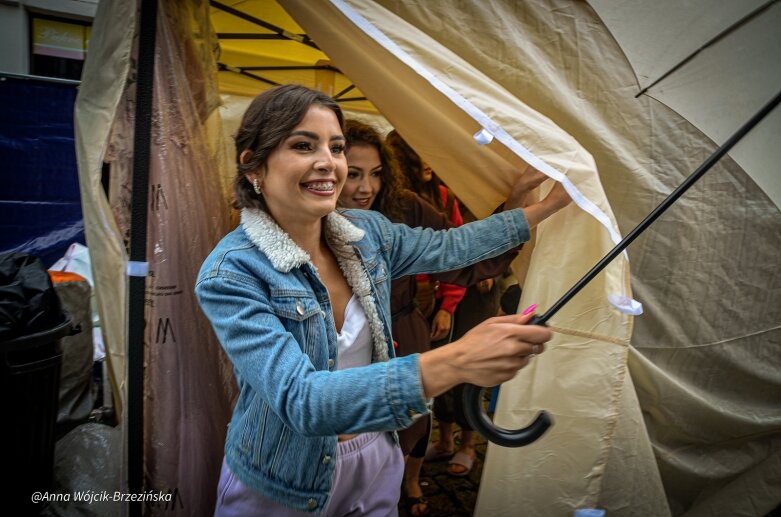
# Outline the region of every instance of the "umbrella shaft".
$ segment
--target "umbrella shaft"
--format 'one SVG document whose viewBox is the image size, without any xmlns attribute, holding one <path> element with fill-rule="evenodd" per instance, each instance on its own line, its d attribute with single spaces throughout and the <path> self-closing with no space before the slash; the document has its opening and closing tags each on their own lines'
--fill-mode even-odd
<svg viewBox="0 0 781 517">
<path fill-rule="evenodd" d="M 781 91 L 739 129 L 679 186 L 633 229 L 582 278 L 538 319 L 539 324 L 544 324 L 560 309 L 626 248 L 665 211 L 752 129 L 772 111 L 781 101 Z"/>
</svg>

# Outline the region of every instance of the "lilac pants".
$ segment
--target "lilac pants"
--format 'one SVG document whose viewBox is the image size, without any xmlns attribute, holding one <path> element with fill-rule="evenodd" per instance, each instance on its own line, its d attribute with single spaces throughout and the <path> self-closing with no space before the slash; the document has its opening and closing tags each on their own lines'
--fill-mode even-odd
<svg viewBox="0 0 781 517">
<path fill-rule="evenodd" d="M 327 517 L 396 517 L 402 479 L 404 471 L 404 460 L 400 449 L 394 442 L 390 433 L 363 433 L 350 440 L 338 443 L 337 459 L 330 497 L 322 516 Z M 286 517 L 312 517 L 311 513 L 288 508 L 265 497 L 243 485 L 223 460 L 219 483 L 215 517 L 238 517 L 261 516 Z"/>
</svg>

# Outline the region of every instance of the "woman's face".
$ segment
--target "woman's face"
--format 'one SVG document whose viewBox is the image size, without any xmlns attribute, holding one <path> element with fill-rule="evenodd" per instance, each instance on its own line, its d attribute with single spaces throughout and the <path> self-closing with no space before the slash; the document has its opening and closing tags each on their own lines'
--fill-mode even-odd
<svg viewBox="0 0 781 517">
<path fill-rule="evenodd" d="M 250 183 L 257 177 L 265 201 L 270 213 L 283 229 L 293 224 L 310 224 L 334 210 L 347 174 L 347 165 L 344 152 L 345 140 L 335 114 L 332 110 L 316 104 L 311 106 L 303 119 L 269 156 L 265 165 L 259 172 L 247 174 Z"/>
<path fill-rule="evenodd" d="M 357 144 L 350 147 L 346 154 L 348 167 L 347 179 L 339 199 L 339 205 L 345 208 L 370 209 L 382 187 L 382 165 L 380 155 L 375 146 L 366 144 Z"/>
<path fill-rule="evenodd" d="M 427 183 L 428 182 L 432 180 L 433 175 L 433 171 L 430 166 L 426 163 L 422 161 L 422 166 L 421 175 L 423 182 Z"/>
</svg>

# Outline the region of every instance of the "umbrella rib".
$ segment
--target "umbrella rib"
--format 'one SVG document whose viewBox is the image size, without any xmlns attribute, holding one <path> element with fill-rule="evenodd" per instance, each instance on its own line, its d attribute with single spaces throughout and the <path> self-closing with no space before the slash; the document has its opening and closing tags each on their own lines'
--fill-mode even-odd
<svg viewBox="0 0 781 517">
<path fill-rule="evenodd" d="M 219 9 L 251 23 L 255 24 L 272 31 L 287 39 L 295 41 L 319 50 L 319 47 L 305 34 L 301 35 L 292 33 L 263 20 L 250 15 L 244 12 L 224 4 L 216 0 L 210 0 L 210 5 L 215 8 Z"/>
<path fill-rule="evenodd" d="M 651 88 L 688 63 L 702 51 L 714 44 L 743 25 L 763 12 L 779 0 L 770 0 L 764 4 L 734 23 L 712 38 L 678 63 L 665 73 L 650 84 L 639 91 L 635 96 L 636 98 L 645 93 Z"/>
</svg>

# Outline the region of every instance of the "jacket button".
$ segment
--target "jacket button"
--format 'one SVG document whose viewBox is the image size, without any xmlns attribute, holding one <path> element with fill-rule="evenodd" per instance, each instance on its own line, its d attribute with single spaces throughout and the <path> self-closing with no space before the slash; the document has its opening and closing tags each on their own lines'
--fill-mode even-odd
<svg viewBox="0 0 781 517">
<path fill-rule="evenodd" d="M 328 367 L 329 369 L 333 367 L 335 363 L 334 359 L 328 359 L 328 363 L 327 361 Z"/>
<path fill-rule="evenodd" d="M 322 463 L 326 465 L 330 463 L 332 458 L 328 455 L 327 455 L 323 457 Z"/>
<path fill-rule="evenodd" d="M 314 509 L 317 507 L 317 503 L 315 499 L 311 498 L 310 498 L 307 503 L 308 508 L 310 509 Z"/>
<path fill-rule="evenodd" d="M 296 304 L 296 308 L 297 312 L 299 315 L 303 315 L 305 311 L 304 308 L 304 307 L 300 300 L 297 300 Z"/>
</svg>

